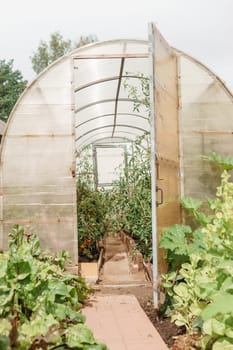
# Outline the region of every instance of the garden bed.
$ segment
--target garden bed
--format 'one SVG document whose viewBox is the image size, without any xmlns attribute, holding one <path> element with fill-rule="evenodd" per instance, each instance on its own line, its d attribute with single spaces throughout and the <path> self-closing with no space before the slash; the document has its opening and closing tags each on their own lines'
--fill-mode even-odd
<svg viewBox="0 0 233 350">
<path fill-rule="evenodd" d="M 84 262 L 79 262 L 78 267 L 79 274 L 83 277 L 84 277 L 87 282 L 93 284 L 97 282 L 99 278 L 100 269 L 103 263 L 103 258 L 104 248 L 102 248 L 101 247 L 100 252 L 98 259 L 94 261 Z"/>
<path fill-rule="evenodd" d="M 119 230 L 119 234 L 122 240 L 126 245 L 130 260 L 130 264 L 131 270 L 132 273 L 144 270 L 145 275 L 147 280 L 151 282 L 152 284 L 153 278 L 153 266 L 151 262 L 147 261 L 144 260 L 142 255 L 138 250 L 136 247 L 136 243 L 132 237 L 130 235 L 128 231 L 124 230 Z"/>
</svg>

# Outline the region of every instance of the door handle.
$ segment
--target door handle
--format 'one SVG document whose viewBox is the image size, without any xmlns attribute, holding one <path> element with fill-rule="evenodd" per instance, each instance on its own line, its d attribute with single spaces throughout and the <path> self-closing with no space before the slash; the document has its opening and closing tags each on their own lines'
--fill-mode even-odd
<svg viewBox="0 0 233 350">
<path fill-rule="evenodd" d="M 163 196 L 163 192 L 162 188 L 161 188 L 157 186 L 156 187 L 156 193 L 160 193 L 160 201 L 156 201 L 156 204 L 157 208 L 158 206 L 163 204 L 163 200 L 164 200 Z"/>
</svg>

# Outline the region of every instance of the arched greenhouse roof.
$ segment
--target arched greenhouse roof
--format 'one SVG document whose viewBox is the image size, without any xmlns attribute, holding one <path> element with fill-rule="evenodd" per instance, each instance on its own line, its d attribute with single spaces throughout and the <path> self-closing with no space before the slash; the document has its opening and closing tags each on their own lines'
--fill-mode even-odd
<svg viewBox="0 0 233 350">
<path fill-rule="evenodd" d="M 79 48 L 56 61 L 43 72 L 29 85 L 16 104 L 5 129 L 1 150 L 0 170 L 1 184 L 0 213 L 0 248 L 7 248 L 8 234 L 13 224 L 17 223 L 27 225 L 39 235 L 43 245 L 57 251 L 63 249 L 70 251 L 74 262 L 77 262 L 77 225 L 75 165 L 77 149 L 92 143 L 105 142 L 132 141 L 154 126 L 148 122 L 148 105 L 135 97 L 142 86 L 141 82 L 147 82 L 148 76 L 155 90 L 154 96 L 157 96 L 157 108 L 154 113 L 159 121 L 159 129 L 166 128 L 165 137 L 161 131 L 158 156 L 168 168 L 169 163 L 176 171 L 180 165 L 181 193 L 188 194 L 205 193 L 198 155 L 205 154 L 211 149 L 227 153 L 232 145 L 233 121 L 233 100 L 232 95 L 220 79 L 199 62 L 189 56 L 169 47 L 170 56 L 166 55 L 162 47 L 157 62 L 148 48 L 148 41 L 127 39 L 95 43 Z M 175 137 L 179 142 L 179 148 L 173 160 L 174 147 L 171 142 Z M 169 119 L 171 108 L 175 109 L 174 121 Z M 171 56 L 173 69 L 167 68 Z M 161 186 L 167 184 L 162 175 Z M 153 70 L 153 65 L 157 67 L 157 76 Z M 166 150 L 168 161 L 161 150 Z M 164 193 L 166 199 L 169 185 Z M 172 84 L 171 90 L 169 84 L 170 80 Z"/>
</svg>

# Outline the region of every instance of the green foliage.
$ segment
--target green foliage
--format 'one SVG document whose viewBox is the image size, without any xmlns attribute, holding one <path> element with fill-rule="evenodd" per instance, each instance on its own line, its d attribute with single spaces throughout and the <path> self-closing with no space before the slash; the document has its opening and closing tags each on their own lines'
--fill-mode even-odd
<svg viewBox="0 0 233 350">
<path fill-rule="evenodd" d="M 27 81 L 23 80 L 23 76 L 19 70 L 14 70 L 13 65 L 13 60 L 5 61 L 7 60 L 0 60 L 0 117 L 3 121 L 7 120 L 9 116 L 11 111 L 20 95 L 26 87 Z"/>
<path fill-rule="evenodd" d="M 211 155 L 207 157 L 202 157 L 206 160 L 211 161 L 218 165 L 219 166 L 224 170 L 226 170 L 228 171 L 233 169 L 233 159 L 232 157 L 228 157 L 222 156 L 221 155 L 216 153 L 217 152 L 212 152 L 212 154 Z"/>
<path fill-rule="evenodd" d="M 135 142 L 132 154 L 128 154 L 128 163 L 126 167 L 119 175 L 119 180 L 115 181 L 111 194 L 112 198 L 111 203 L 112 203 L 111 208 L 112 212 L 111 217 L 117 221 L 119 227 L 123 227 L 130 231 L 137 244 L 137 247 L 146 258 L 152 259 L 152 235 L 151 212 L 151 180 L 150 157 L 150 145 L 149 136 L 147 133 L 142 136 L 137 138 Z"/>
<path fill-rule="evenodd" d="M 105 194 L 104 190 L 99 191 L 91 189 L 86 183 L 81 180 L 83 179 L 78 179 L 77 184 L 77 204 L 78 226 L 79 253 L 80 256 L 85 256 L 90 259 L 96 258 L 99 252 L 98 249 L 98 242 L 102 239 L 106 232 L 107 228 L 107 222 L 106 217 L 107 207 L 104 200 Z"/>
<path fill-rule="evenodd" d="M 90 336 L 90 331 L 84 325 L 78 326 L 86 320 L 79 312 L 84 301 L 90 293 L 89 289 L 82 278 L 65 273 L 63 266 L 64 253 L 61 257 L 44 255 L 40 248 L 38 237 L 24 232 L 23 228 L 19 226 L 15 226 L 10 235 L 9 251 L 5 252 L 0 255 L 0 341 L 1 349 L 9 350 L 10 349 L 22 350 L 29 349 L 51 349 L 59 347 L 63 349 L 96 349 L 105 350 L 105 346 L 94 340 L 93 336 Z M 74 330 L 81 340 L 73 341 L 69 348 L 70 338 Z"/>
<path fill-rule="evenodd" d="M 188 211 L 192 213 L 196 221 L 197 230 L 193 230 L 188 226 L 184 226 L 176 225 L 168 228 L 163 234 L 160 246 L 166 248 L 171 270 L 169 273 L 163 276 L 164 282 L 164 286 L 170 298 L 171 303 L 167 311 L 178 326 L 184 325 L 188 332 L 194 332 L 200 329 L 203 335 L 200 344 L 201 348 L 206 350 L 215 349 L 231 349 L 233 342 L 233 254 L 233 184 L 230 180 L 230 174 L 224 169 L 221 178 L 221 185 L 217 188 L 215 200 L 208 200 L 208 211 L 212 213 L 211 216 L 201 212 L 201 203 L 195 200 L 182 198 L 181 202 Z"/>
<path fill-rule="evenodd" d="M 133 99 L 133 111 L 140 112 L 141 107 L 144 106 L 146 109 L 146 113 L 149 119 L 150 113 L 150 97 L 149 82 L 149 78 L 145 76 L 144 75 L 144 74 L 139 72 L 137 73 L 133 73 L 127 72 L 126 75 L 123 85 L 125 89 L 128 93 L 128 97 L 132 99 Z M 134 86 L 132 83 L 132 81 L 130 81 L 130 77 L 136 77 Z"/>
<path fill-rule="evenodd" d="M 119 169 L 119 179 L 114 182 L 112 190 L 105 196 L 105 200 L 108 206 L 108 214 L 112 224 L 112 231 L 123 228 L 130 232 L 136 243 L 137 247 L 145 258 L 152 260 L 152 234 L 151 211 L 151 170 L 150 137 L 149 133 L 146 133 L 141 136 L 137 137 L 133 144 L 132 149 L 127 152 L 127 163 L 124 169 Z M 149 125 L 150 100 L 149 102 L 149 79 L 140 73 L 130 73 L 128 72 L 123 83 L 124 87 L 127 92 L 129 98 L 133 99 L 133 111 L 140 112 L 143 108 L 143 115 L 146 111 Z"/>
<path fill-rule="evenodd" d="M 36 51 L 31 58 L 32 66 L 33 70 L 38 74 L 47 67 L 51 63 L 72 50 L 79 47 L 96 41 L 97 39 L 94 35 L 85 36 L 81 36 L 78 42 L 74 42 L 73 44 L 71 40 L 64 40 L 62 35 L 58 32 L 51 33 L 51 35 L 48 43 L 44 41 L 40 41 L 39 45 Z"/>
<path fill-rule="evenodd" d="M 78 227 L 79 255 L 81 257 L 85 257 L 91 260 L 98 257 L 99 252 L 98 243 L 103 237 L 107 231 L 108 223 L 107 215 L 108 207 L 106 200 L 107 192 L 104 190 L 96 190 L 94 184 L 94 173 L 92 159 L 92 153 L 89 148 L 85 148 L 79 155 L 79 161 L 77 167 L 77 205 Z"/>
<path fill-rule="evenodd" d="M 94 190 L 94 173 L 92 160 L 92 152 L 86 147 L 78 163 L 77 173 L 78 177 L 77 185 L 78 199 L 78 229 L 80 254 L 93 255 L 90 246 L 90 242 L 100 239 L 107 232 L 115 232 L 121 228 L 127 229 L 135 240 L 138 248 L 141 251 L 145 258 L 152 259 L 152 234 L 151 211 L 151 170 L 150 137 L 149 133 L 146 133 L 136 139 L 132 147 L 127 154 L 127 166 L 123 169 L 119 169 L 119 179 L 113 183 L 112 189 L 97 191 Z M 149 122 L 149 85 L 148 78 L 140 73 L 128 73 L 125 78 L 124 85 L 129 97 L 134 101 L 134 110 L 138 112 L 142 108 L 147 111 L 148 124 Z M 131 85 L 131 80 L 134 80 L 135 85 Z M 137 78 L 137 79 L 131 79 L 132 76 Z"/>
</svg>

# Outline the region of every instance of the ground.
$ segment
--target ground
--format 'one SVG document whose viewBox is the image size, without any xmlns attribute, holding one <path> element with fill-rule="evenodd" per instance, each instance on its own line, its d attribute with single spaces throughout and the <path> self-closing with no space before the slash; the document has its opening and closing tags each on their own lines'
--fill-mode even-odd
<svg viewBox="0 0 233 350">
<path fill-rule="evenodd" d="M 104 246 L 105 248 L 104 257 L 105 261 L 100 273 L 98 282 L 95 286 L 95 293 L 101 295 L 105 294 L 110 295 L 133 294 L 138 300 L 141 306 L 152 323 L 157 330 L 169 349 L 176 350 L 194 350 L 198 349 L 195 345 L 195 338 L 185 335 L 185 330 L 171 322 L 170 318 L 161 317 L 153 305 L 153 291 L 151 282 L 147 281 L 143 271 L 133 272 L 130 267 L 129 255 L 126 246 L 118 235 L 106 237 Z"/>
<path fill-rule="evenodd" d="M 175 341 L 175 337 L 183 333 L 183 329 L 178 327 L 167 318 L 159 317 L 157 311 L 153 306 L 153 301 L 152 286 L 148 285 L 148 286 L 125 287 L 111 288 L 109 287 L 105 288 L 99 287 L 101 288 L 96 288 L 96 293 L 101 294 L 117 294 L 115 295 L 124 294 L 132 294 L 136 296 L 141 306 L 157 330 L 160 334 L 164 341 L 168 345 L 169 349 L 173 345 Z M 193 348 L 183 347 L 177 347 L 173 350 L 190 350 Z M 181 341 L 179 346 L 184 346 Z"/>
</svg>

